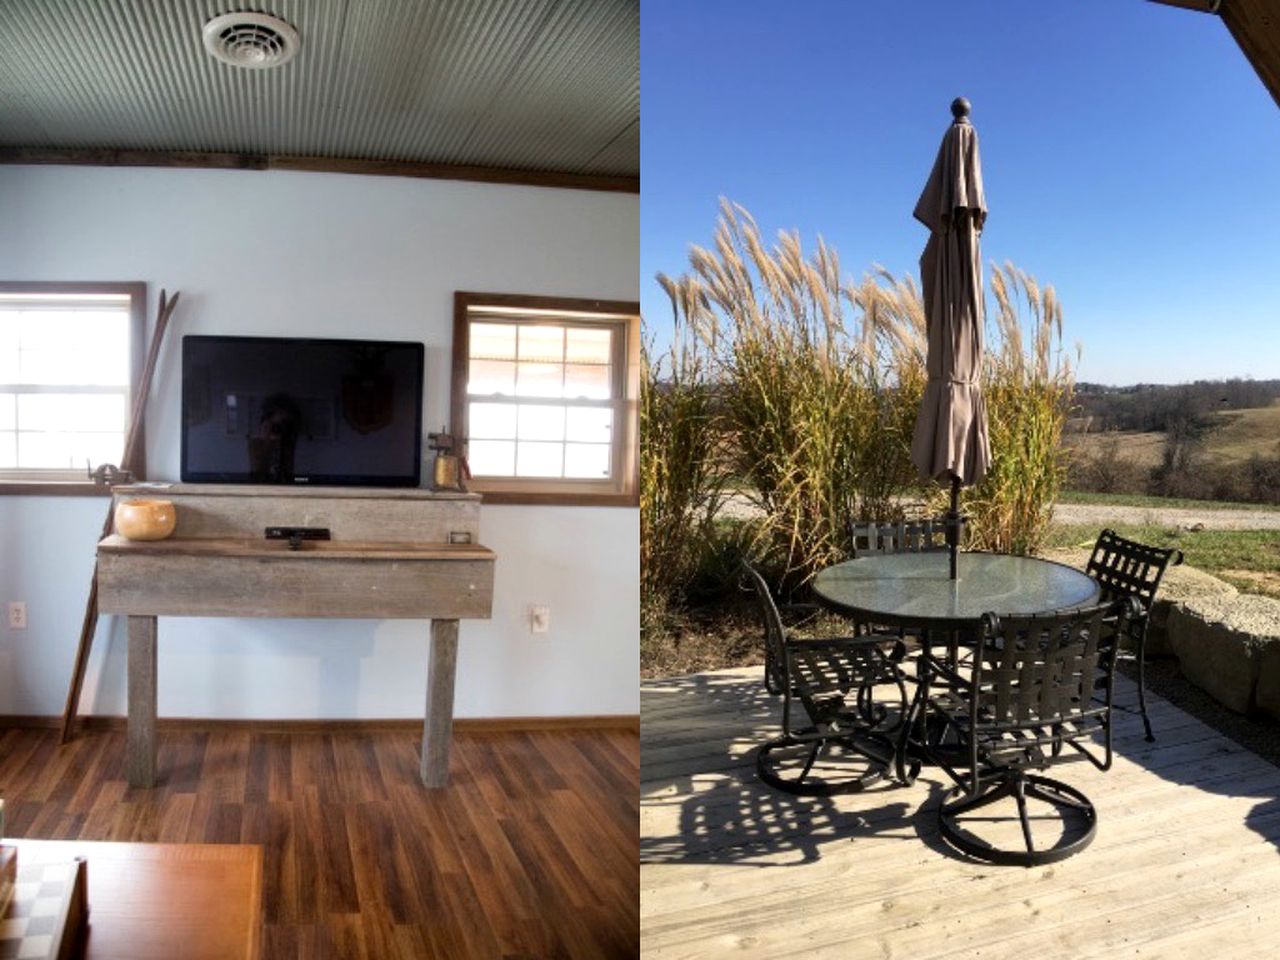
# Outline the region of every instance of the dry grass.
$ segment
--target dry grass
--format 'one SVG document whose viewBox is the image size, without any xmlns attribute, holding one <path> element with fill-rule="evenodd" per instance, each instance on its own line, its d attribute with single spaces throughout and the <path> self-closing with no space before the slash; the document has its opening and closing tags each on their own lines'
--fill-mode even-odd
<svg viewBox="0 0 1280 960">
<path fill-rule="evenodd" d="M 721 633 L 715 620 L 733 623 L 735 559 L 744 553 L 763 563 L 786 594 L 801 589 L 818 570 L 847 557 L 853 518 L 897 519 L 906 505 L 936 498 L 926 509 L 936 511 L 947 491 L 921 479 L 910 457 L 910 445 L 925 380 L 926 324 L 919 285 L 876 268 L 856 280 L 842 273 L 837 253 L 820 239 L 809 253 L 796 233 L 782 232 L 770 246 L 747 211 L 725 201 L 710 248 L 693 247 L 686 276 L 657 278 L 670 299 L 677 326 L 674 346 L 659 359 L 645 351 L 642 396 L 642 668 L 646 670 L 699 669 L 737 656 L 746 639 L 736 627 Z M 993 268 L 991 283 L 996 308 L 989 319 L 984 377 L 994 462 L 985 481 L 963 495 L 973 546 L 1012 552 L 1028 552 L 1043 538 L 1063 473 L 1060 437 L 1071 393 L 1071 367 L 1060 354 L 1062 311 L 1052 288 L 1008 264 Z M 736 498 L 750 500 L 749 520 L 716 522 L 730 483 Z"/>
<path fill-rule="evenodd" d="M 1063 442 L 1064 448 L 1072 458 L 1092 459 L 1101 456 L 1119 457 L 1148 472 L 1162 462 L 1166 439 L 1165 434 L 1161 432 L 1127 431 L 1106 431 L 1091 433 L 1075 433 L 1066 435 Z"/>
<path fill-rule="evenodd" d="M 647 340 L 642 351 L 640 411 L 641 443 L 641 592 L 647 603 L 646 617 L 656 617 L 668 602 L 677 601 L 701 561 L 700 545 L 709 537 L 722 499 L 727 476 L 718 462 L 717 450 L 722 434 L 714 408 L 715 390 L 709 379 L 708 359 L 700 340 L 690 334 L 679 318 L 689 310 L 681 298 L 697 295 L 688 283 L 670 282 L 665 285 L 673 303 L 676 322 L 675 335 L 667 354 L 655 357 Z"/>
<path fill-rule="evenodd" d="M 1242 462 L 1256 455 L 1267 457 L 1276 455 L 1280 437 L 1280 402 L 1267 407 L 1212 413 L 1200 453 L 1207 460 L 1223 463 Z M 1162 460 L 1166 437 L 1163 432 L 1117 431 L 1068 434 L 1064 439 L 1064 447 L 1074 456 L 1095 457 L 1109 451 L 1115 443 L 1115 454 L 1136 465 L 1148 469 L 1157 466 Z"/>
<path fill-rule="evenodd" d="M 1203 454 L 1208 459 L 1220 462 L 1243 462 L 1256 455 L 1273 458 L 1280 450 L 1280 404 L 1274 403 L 1268 407 L 1217 413 L 1213 418 L 1213 423 L 1204 439 Z"/>
<path fill-rule="evenodd" d="M 996 333 L 994 350 L 990 335 L 985 359 L 984 386 L 993 461 L 984 482 L 962 495 L 963 510 L 970 516 L 970 541 L 975 548 L 1022 554 L 1034 549 L 1045 537 L 1055 501 L 1065 478 L 1065 459 L 1060 441 L 1071 402 L 1074 370 L 1062 351 L 1062 309 L 1052 285 L 1041 286 L 1031 275 L 1009 263 L 993 269 L 990 283 L 997 310 L 987 325 Z"/>
<path fill-rule="evenodd" d="M 848 552 L 848 524 L 853 517 L 892 518 L 900 514 L 903 494 L 929 494 L 938 488 L 922 483 L 910 458 L 910 442 L 925 378 L 926 326 L 920 289 L 913 278 L 898 278 L 879 267 L 857 280 L 843 274 L 837 253 L 820 238 L 808 254 L 796 232 L 781 232 L 770 246 L 747 210 L 724 200 L 711 247 L 693 247 L 688 275 L 658 278 L 670 298 L 680 328 L 699 339 L 720 399 L 718 427 L 723 430 L 724 467 L 764 517 L 752 530 L 752 552 L 771 559 L 783 581 L 794 587 Z M 1062 311 L 1053 289 L 1010 264 L 992 269 L 991 288 L 997 308 L 989 324 L 985 377 L 994 462 L 986 482 L 965 495 L 975 544 L 1022 553 L 1041 538 L 1063 473 L 1059 442 L 1071 388 L 1071 367 L 1060 354 Z M 677 455 L 670 442 L 654 443 L 646 436 L 646 449 L 667 460 Z"/>
<path fill-rule="evenodd" d="M 915 285 L 869 276 L 858 282 L 843 277 L 836 252 L 819 239 L 812 254 L 806 255 L 798 234 L 784 232 L 768 247 L 747 210 L 724 202 L 711 249 L 695 247 L 690 254 L 691 273 L 678 281 L 658 278 L 708 348 L 723 392 L 728 465 L 765 517 L 755 530 L 755 551 L 774 558 L 786 579 L 795 584 L 846 553 L 848 519 L 859 514 L 885 516 L 894 510 L 893 497 L 914 479 L 908 444 L 923 381 L 923 318 Z"/>
</svg>

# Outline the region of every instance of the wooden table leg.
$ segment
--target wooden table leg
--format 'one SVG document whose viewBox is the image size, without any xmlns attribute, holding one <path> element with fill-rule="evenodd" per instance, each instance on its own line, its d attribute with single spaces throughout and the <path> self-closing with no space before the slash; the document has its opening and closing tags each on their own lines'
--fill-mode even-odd
<svg viewBox="0 0 1280 960">
<path fill-rule="evenodd" d="M 149 788 L 154 785 L 157 747 L 155 737 L 157 706 L 157 624 L 155 616 L 128 616 L 128 640 L 127 691 L 128 705 L 126 766 L 129 786 Z"/>
<path fill-rule="evenodd" d="M 421 760 L 421 777 L 426 787 L 437 788 L 447 786 L 449 774 L 449 758 L 451 745 L 457 645 L 459 624 L 457 619 L 435 619 L 431 624 L 427 687 L 427 697 Z"/>
</svg>

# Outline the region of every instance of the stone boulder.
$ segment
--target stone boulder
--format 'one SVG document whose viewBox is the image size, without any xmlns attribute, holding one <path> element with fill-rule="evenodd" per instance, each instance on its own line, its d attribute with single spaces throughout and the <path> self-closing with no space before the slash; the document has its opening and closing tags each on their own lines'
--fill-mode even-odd
<svg viewBox="0 0 1280 960">
<path fill-rule="evenodd" d="M 1167 625 L 1170 611 L 1178 605 L 1197 598 L 1237 596 L 1238 591 L 1236 587 L 1198 569 L 1183 564 L 1166 570 L 1152 608 L 1147 636 L 1146 651 L 1148 657 L 1174 656 L 1174 651 L 1168 641 Z M 1042 552 L 1044 558 L 1084 570 L 1091 554 L 1091 549 L 1073 548 L 1056 548 Z"/>
<path fill-rule="evenodd" d="M 1147 645 L 1147 655 L 1155 657 L 1176 655 L 1168 636 L 1168 622 L 1170 613 L 1175 607 L 1193 600 L 1205 598 L 1228 598 L 1240 595 L 1236 587 L 1210 574 L 1185 564 L 1167 569 L 1153 604 L 1148 628 Z"/>
<path fill-rule="evenodd" d="M 1259 675 L 1255 693 L 1255 707 L 1258 712 L 1280 722 L 1280 642 L 1273 642 L 1264 645 L 1259 658 Z M 1279 609 L 1280 601 L 1273 601 Z M 1280 617 L 1280 608 L 1276 613 Z"/>
<path fill-rule="evenodd" d="M 1280 601 L 1262 596 L 1236 594 L 1198 597 L 1180 601 L 1169 611 L 1167 623 L 1168 639 L 1178 659 L 1181 672 L 1192 682 L 1233 711 L 1244 714 L 1259 710 L 1280 718 Z M 1266 682 L 1262 681 L 1264 666 L 1267 674 Z"/>
</svg>

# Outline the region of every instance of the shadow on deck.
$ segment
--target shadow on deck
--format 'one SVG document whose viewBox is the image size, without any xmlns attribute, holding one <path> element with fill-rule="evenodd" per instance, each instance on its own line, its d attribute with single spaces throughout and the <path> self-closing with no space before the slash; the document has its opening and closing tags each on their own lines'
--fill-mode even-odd
<svg viewBox="0 0 1280 960">
<path fill-rule="evenodd" d="M 1113 956 L 1096 943 L 1133 953 L 1132 944 L 1162 944 L 1152 957 L 1197 951 L 1199 930 L 1216 955 L 1265 956 L 1262 940 L 1252 953 L 1253 934 L 1280 934 L 1280 918 L 1266 905 L 1280 894 L 1280 769 L 1159 698 L 1150 698 L 1156 743 L 1146 744 L 1136 715 L 1116 713 L 1116 765 L 1102 773 L 1084 762 L 1061 765 L 1055 775 L 1085 791 L 1099 809 L 1099 839 L 1081 854 L 1048 868 L 1004 868 L 971 862 L 946 846 L 937 832 L 936 807 L 950 783 L 939 771 L 927 769 L 909 789 L 886 780 L 859 794 L 804 799 L 770 789 L 756 778 L 753 749 L 779 729 L 780 703 L 763 689 L 759 667 L 645 682 L 642 686 L 641 785 L 642 935 L 646 946 L 665 956 L 728 948 L 771 955 L 791 942 L 781 938 L 797 921 L 776 907 L 787 894 L 807 889 L 827 924 L 804 923 L 805 943 L 818 946 L 848 943 L 898 926 L 901 937 L 882 939 L 879 955 L 898 956 L 901 942 L 912 942 L 915 957 L 958 955 L 985 941 L 962 936 L 952 944 L 946 906 L 1002 918 L 1012 897 L 1019 922 L 1003 927 L 996 939 L 1010 950 L 984 949 L 983 956 L 1007 956 L 1034 942 L 1044 956 Z M 1117 703 L 1136 701 L 1134 685 L 1117 677 Z M 1235 952 L 1219 949 L 1249 931 Z M 834 908 L 820 891 L 839 891 Z M 921 941 L 922 925 L 936 935 Z"/>
</svg>

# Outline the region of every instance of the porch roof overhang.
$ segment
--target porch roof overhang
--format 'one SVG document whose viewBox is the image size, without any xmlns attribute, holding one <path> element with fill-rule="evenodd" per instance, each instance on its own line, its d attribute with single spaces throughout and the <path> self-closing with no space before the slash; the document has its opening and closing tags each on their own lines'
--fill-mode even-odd
<svg viewBox="0 0 1280 960">
<path fill-rule="evenodd" d="M 1152 0 L 1159 3 L 1214 14 L 1221 19 L 1276 102 L 1280 107 L 1280 5 L 1274 0 Z"/>
</svg>

